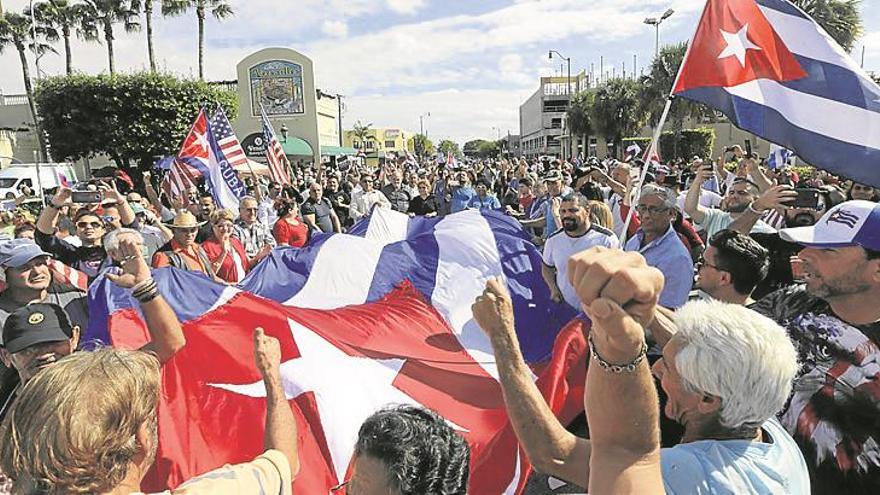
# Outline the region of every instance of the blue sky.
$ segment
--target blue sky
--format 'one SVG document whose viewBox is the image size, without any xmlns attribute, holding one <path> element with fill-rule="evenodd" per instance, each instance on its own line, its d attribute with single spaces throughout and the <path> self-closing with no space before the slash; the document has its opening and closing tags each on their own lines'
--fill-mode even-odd
<svg viewBox="0 0 880 495">
<path fill-rule="evenodd" d="M 640 69 L 648 64 L 654 51 L 654 29 L 641 22 L 671 7 L 677 12 L 661 26 L 661 44 L 683 41 L 691 37 L 704 3 L 697 0 L 328 0 L 230 0 L 237 15 L 221 23 L 211 20 L 207 23 L 206 72 L 208 80 L 235 79 L 235 64 L 249 53 L 267 46 L 287 46 L 310 56 L 315 61 L 317 84 L 323 91 L 345 94 L 344 126 L 349 127 L 358 119 L 378 127 L 398 127 L 417 132 L 420 114 L 431 113 L 425 122 L 431 139 L 450 138 L 459 142 L 478 137 L 488 138 L 518 130 L 518 105 L 537 89 L 538 76 L 559 73 L 561 60 L 548 60 L 547 51 L 553 48 L 572 59 L 572 73 L 592 67 L 598 73 L 601 56 L 608 70 L 620 74 L 622 63 L 630 74 L 635 54 Z M 154 13 L 154 28 L 159 66 L 182 75 L 196 74 L 196 23 L 194 13 L 180 18 L 162 18 Z M 858 62 L 863 44 L 866 48 L 865 69 L 880 71 L 880 1 L 868 0 L 861 2 L 866 34 L 853 52 Z M 146 64 L 146 41 L 143 33 L 118 33 L 115 45 L 117 66 L 126 71 L 142 69 Z M 74 65 L 90 74 L 106 70 L 106 57 L 103 45 L 74 43 Z M 23 92 L 17 53 L 9 50 L 0 56 L 0 88 L 6 94 Z M 63 56 L 50 55 L 41 60 L 41 69 L 48 74 L 63 72 Z M 4 9 L 21 10 L 28 0 L 3 0 Z"/>
</svg>

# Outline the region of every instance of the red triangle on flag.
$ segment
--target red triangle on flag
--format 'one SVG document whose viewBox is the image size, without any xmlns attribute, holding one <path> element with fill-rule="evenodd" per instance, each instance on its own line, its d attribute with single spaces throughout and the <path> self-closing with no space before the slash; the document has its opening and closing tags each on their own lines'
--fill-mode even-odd
<svg viewBox="0 0 880 495">
<path fill-rule="evenodd" d="M 731 87 L 759 79 L 768 79 L 778 81 L 789 81 L 803 78 L 807 75 L 754 0 L 708 0 L 700 22 L 674 91 L 678 93 L 700 87 Z"/>
</svg>

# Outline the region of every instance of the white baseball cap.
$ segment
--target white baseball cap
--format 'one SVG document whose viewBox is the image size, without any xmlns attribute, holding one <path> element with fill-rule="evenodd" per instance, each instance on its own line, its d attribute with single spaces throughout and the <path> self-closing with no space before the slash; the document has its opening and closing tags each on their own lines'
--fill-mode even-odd
<svg viewBox="0 0 880 495">
<path fill-rule="evenodd" d="M 842 203 L 834 207 L 823 215 L 814 226 L 780 229 L 779 234 L 782 239 L 808 247 L 827 248 L 858 246 L 874 251 L 880 251 L 880 204 L 870 201 L 855 200 Z"/>
</svg>

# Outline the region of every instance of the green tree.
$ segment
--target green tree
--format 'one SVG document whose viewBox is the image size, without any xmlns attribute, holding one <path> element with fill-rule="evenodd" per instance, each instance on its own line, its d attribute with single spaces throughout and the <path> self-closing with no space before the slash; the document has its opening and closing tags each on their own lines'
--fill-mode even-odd
<svg viewBox="0 0 880 495">
<path fill-rule="evenodd" d="M 657 125 L 687 50 L 687 42 L 674 45 L 667 45 L 662 48 L 658 57 L 653 60 L 649 72 L 641 78 L 642 89 L 641 96 L 643 106 L 648 115 L 648 122 L 653 126 Z M 689 118 L 700 121 L 703 117 L 711 114 L 710 110 L 703 105 L 683 98 L 677 98 L 673 100 L 667 120 L 672 125 L 674 130 L 678 131 L 683 128 L 685 120 Z"/>
<path fill-rule="evenodd" d="M 364 152 L 367 148 L 366 143 L 369 141 L 375 139 L 373 135 L 372 123 L 363 124 L 359 119 L 353 126 L 352 135 L 354 135 L 362 145 L 363 147 Z"/>
<path fill-rule="evenodd" d="M 0 53 L 9 46 L 13 46 L 18 52 L 30 111 L 35 125 L 34 129 L 44 158 L 48 158 L 47 150 L 44 136 L 42 132 L 35 103 L 34 90 L 32 85 L 26 53 L 28 49 L 36 51 L 38 55 L 54 50 L 50 45 L 40 42 L 39 39 L 41 34 L 39 25 L 37 28 L 37 39 L 33 39 L 34 27 L 30 17 L 10 12 L 4 12 L 0 18 Z"/>
<path fill-rule="evenodd" d="M 82 22 L 82 30 L 86 36 L 95 37 L 101 32 L 107 47 L 109 66 L 109 71 L 111 75 L 115 73 L 115 63 L 113 47 L 114 37 L 114 24 L 122 23 L 126 32 L 134 32 L 139 30 L 140 26 L 138 21 L 139 5 L 138 0 L 82 0 L 82 7 L 84 12 Z"/>
<path fill-rule="evenodd" d="M 434 145 L 430 139 L 421 134 L 417 134 L 409 139 L 408 146 L 411 149 L 420 157 L 432 155 L 435 151 Z"/>
<path fill-rule="evenodd" d="M 34 18 L 45 34 L 47 40 L 53 42 L 63 39 L 65 54 L 66 72 L 69 76 L 73 72 L 72 53 L 70 41 L 72 34 L 76 33 L 80 38 L 89 41 L 97 41 L 97 37 L 81 29 L 84 12 L 83 6 L 79 4 L 74 4 L 67 0 L 48 0 L 34 4 Z M 30 8 L 25 8 L 25 15 L 30 15 Z"/>
<path fill-rule="evenodd" d="M 214 18 L 218 20 L 223 20 L 235 14 L 230 4 L 223 0 L 163 0 L 162 5 L 162 10 L 163 14 L 172 16 L 181 15 L 192 9 L 196 10 L 196 15 L 198 22 L 198 55 L 199 77 L 200 81 L 204 79 L 204 24 L 208 10 Z"/>
<path fill-rule="evenodd" d="M 500 150 L 500 148 L 497 142 L 483 139 L 475 139 L 465 143 L 462 149 L 463 155 L 470 157 L 487 158 L 497 156 Z"/>
<path fill-rule="evenodd" d="M 236 115 L 238 99 L 235 93 L 198 81 L 178 79 L 171 75 L 149 72 L 133 74 L 88 76 L 80 74 L 45 79 L 37 86 L 36 101 L 54 155 L 60 159 L 75 160 L 100 154 L 108 154 L 121 168 L 134 172 L 138 166 L 151 167 L 155 156 L 176 153 L 191 124 L 203 104 L 212 107 L 217 103 L 222 105 L 231 119 Z"/>
<path fill-rule="evenodd" d="M 578 93 L 573 97 L 570 108 L 567 112 L 567 123 L 570 136 L 580 136 L 585 143 L 588 136 L 594 133 L 593 125 L 591 119 L 592 107 L 594 103 L 595 93 L 590 90 Z"/>
<path fill-rule="evenodd" d="M 859 10 L 860 6 L 860 0 L 790 0 L 809 15 L 839 44 L 848 52 L 851 52 L 855 45 L 856 40 L 860 38 L 864 29 Z"/>
<path fill-rule="evenodd" d="M 440 141 L 438 145 L 438 150 L 445 154 L 453 153 L 452 154 L 457 157 L 461 157 L 461 151 L 457 143 L 448 139 L 445 139 Z"/>
<path fill-rule="evenodd" d="M 640 95 L 642 88 L 639 82 L 627 79 L 616 78 L 608 81 L 596 91 L 591 114 L 591 120 L 598 134 L 602 135 L 605 139 L 614 143 L 619 150 L 623 138 L 637 133 L 647 121 L 647 114 L 641 102 Z"/>
</svg>

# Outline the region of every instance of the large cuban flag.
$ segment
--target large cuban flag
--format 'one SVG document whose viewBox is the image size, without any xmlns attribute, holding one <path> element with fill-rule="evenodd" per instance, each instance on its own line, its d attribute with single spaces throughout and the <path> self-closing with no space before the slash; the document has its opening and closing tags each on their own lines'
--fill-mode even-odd
<svg viewBox="0 0 880 495">
<path fill-rule="evenodd" d="M 813 19 L 786 0 L 708 0 L 695 36 L 691 43 L 674 90 L 677 95 L 707 104 L 723 112 L 737 126 L 791 150 L 808 163 L 866 184 L 880 186 L 880 88 Z"/>
<path fill-rule="evenodd" d="M 472 451 L 470 493 L 489 494 L 521 492 L 531 470 L 507 418 L 492 352 L 484 335 L 472 320 L 470 307 L 490 276 L 503 276 L 513 295 L 520 341 L 525 354 L 530 357 L 535 380 L 554 413 L 566 424 L 583 410 L 586 347 L 583 334 L 589 325 L 577 318 L 560 330 L 559 324 L 574 312 L 568 307 L 553 305 L 540 275 L 540 260 L 516 223 L 496 213 L 463 212 L 440 219 L 410 218 L 390 210 L 376 209 L 371 217 L 355 226 L 353 234 L 317 235 L 306 248 L 279 248 L 237 287 L 218 284 L 201 275 L 169 268 L 154 271 L 155 279 L 184 326 L 188 345 L 163 368 L 163 392 L 159 408 L 160 447 L 146 490 L 174 487 L 188 478 L 224 464 L 244 461 L 261 451 L 265 392 L 253 364 L 251 332 L 257 325 L 281 340 L 284 387 L 300 427 L 299 449 L 304 468 L 294 484 L 295 493 L 328 493 L 329 488 L 346 479 L 358 428 L 369 414 L 389 403 L 417 404 L 436 410 L 469 441 Z M 148 339 L 140 313 L 130 295 L 101 277 L 90 289 L 91 320 L 85 341 L 101 341 L 124 347 L 139 347 Z"/>
</svg>

